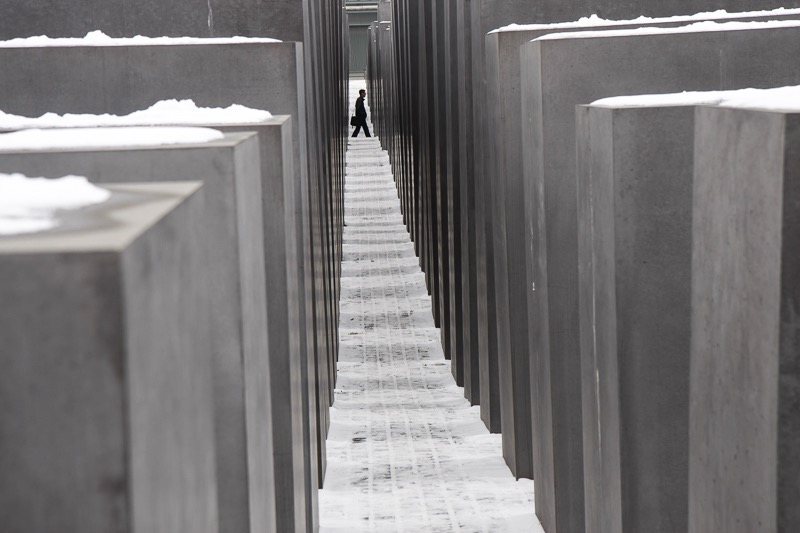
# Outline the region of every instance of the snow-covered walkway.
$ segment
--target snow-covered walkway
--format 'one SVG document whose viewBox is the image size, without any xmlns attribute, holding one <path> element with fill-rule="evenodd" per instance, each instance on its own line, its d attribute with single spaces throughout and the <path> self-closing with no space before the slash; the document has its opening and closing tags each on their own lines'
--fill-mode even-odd
<svg viewBox="0 0 800 533">
<path fill-rule="evenodd" d="M 515 480 L 502 459 L 500 435 L 490 435 L 479 418 L 479 407 L 470 407 L 452 378 L 431 316 L 431 303 L 413 246 L 403 224 L 387 155 L 376 138 L 351 139 L 347 155 L 347 167 L 340 334 L 341 349 L 330 434 L 327 442 L 328 466 L 324 489 L 320 493 L 321 532 L 506 532 L 542 532 L 534 513 L 532 480 Z"/>
</svg>

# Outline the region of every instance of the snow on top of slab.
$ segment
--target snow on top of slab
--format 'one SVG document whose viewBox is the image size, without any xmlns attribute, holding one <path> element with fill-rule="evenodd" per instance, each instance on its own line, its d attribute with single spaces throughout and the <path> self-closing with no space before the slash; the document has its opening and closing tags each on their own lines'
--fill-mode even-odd
<svg viewBox="0 0 800 533">
<path fill-rule="evenodd" d="M 656 107 L 679 106 L 706 105 L 715 105 L 719 103 L 729 91 L 701 91 L 697 92 L 687 92 L 663 94 L 654 94 L 627 96 L 622 96 L 599 99 L 591 103 L 592 106 L 615 107 Z"/>
<path fill-rule="evenodd" d="M 707 105 L 723 107 L 731 107 L 764 110 L 796 112 L 800 111 L 800 86 L 789 86 L 780 88 L 762 89 L 752 88 L 722 91 L 690 92 L 625 96 L 605 98 L 592 102 L 591 106 L 597 106 L 621 108 L 644 107 L 661 107 Z"/>
<path fill-rule="evenodd" d="M 0 41 L 0 48 L 56 47 L 103 46 L 137 46 L 170 45 L 213 44 L 259 43 L 270 43 L 281 42 L 280 40 L 268 38 L 237 37 L 215 38 L 181 37 L 152 37 L 138 36 L 127 38 L 113 38 L 98 30 L 88 32 L 84 38 L 52 38 L 45 36 L 36 36 Z"/>
<path fill-rule="evenodd" d="M 514 31 L 531 31 L 553 29 L 555 30 L 560 29 L 602 26 L 608 26 L 638 23 L 650 23 L 657 19 L 641 16 L 635 19 L 627 20 L 614 20 L 604 19 L 595 14 L 593 14 L 588 17 L 582 17 L 575 21 L 552 23 L 524 24 L 519 24 L 513 23 L 490 31 L 489 34 Z"/>
<path fill-rule="evenodd" d="M 95 148 L 142 146 L 153 146 L 204 143 L 224 139 L 224 134 L 220 131 L 208 128 L 186 127 L 113 127 L 107 128 L 30 129 L 0 135 L 0 150 L 33 150 Z"/>
<path fill-rule="evenodd" d="M 109 199 L 111 194 L 108 190 L 92 185 L 85 177 L 69 175 L 55 180 L 38 177 L 33 178 L 18 174 L 0 174 L 0 236 L 18 235 L 44 231 L 58 226 L 58 212 L 68 210 L 73 210 L 102 203 Z"/>
<path fill-rule="evenodd" d="M 88 114 L 63 114 L 47 113 L 37 118 L 31 118 L 0 112 L 0 129 L 53 128 L 120 126 L 136 126 L 222 124 L 249 124 L 262 122 L 273 117 L 270 112 L 234 104 L 226 108 L 213 108 L 199 107 L 191 100 L 173 100 L 160 101 L 147 109 L 134 112 L 128 115 L 122 116 L 107 114 L 98 115 Z"/>
<path fill-rule="evenodd" d="M 800 86 L 789 86 L 779 88 L 762 90 L 752 89 L 737 91 L 732 91 L 730 95 L 725 98 L 718 104 L 720 107 L 741 108 L 769 111 L 800 112 Z"/>
<path fill-rule="evenodd" d="M 774 10 L 764 11 L 754 11 L 734 13 L 729 13 L 725 10 L 719 10 L 711 12 L 703 12 L 691 15 L 680 15 L 669 17 L 660 17 L 656 18 L 641 16 L 635 19 L 623 20 L 614 20 L 604 19 L 594 14 L 588 17 L 583 17 L 575 21 L 544 24 L 511 24 L 489 32 L 493 33 L 509 31 L 530 31 L 550 29 L 607 26 L 639 24 L 651 24 L 730 19 L 755 17 L 799 15 L 800 9 L 793 9 L 779 8 Z"/>
<path fill-rule="evenodd" d="M 785 21 L 745 22 L 731 22 L 721 23 L 710 21 L 699 22 L 685 26 L 671 28 L 655 27 L 644 27 L 632 29 L 620 30 L 590 31 L 566 33 L 552 33 L 539 37 L 533 41 L 606 37 L 617 37 L 670 34 L 755 30 L 760 30 L 773 28 L 800 27 L 800 20 L 787 20 Z"/>
</svg>

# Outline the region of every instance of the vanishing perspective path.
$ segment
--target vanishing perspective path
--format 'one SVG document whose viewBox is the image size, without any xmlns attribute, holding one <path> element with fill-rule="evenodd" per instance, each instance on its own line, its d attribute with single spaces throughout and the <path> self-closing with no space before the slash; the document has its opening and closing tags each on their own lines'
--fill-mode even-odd
<svg viewBox="0 0 800 533">
<path fill-rule="evenodd" d="M 322 532 L 507 532 L 542 532 L 534 513 L 532 480 L 515 480 L 501 456 L 501 435 L 490 435 L 479 418 L 479 406 L 470 407 L 452 377 L 434 325 L 424 277 L 403 222 L 387 154 L 376 139 L 362 137 L 350 140 L 347 158 L 344 240 L 338 378 L 327 445 L 328 465 L 324 488 L 320 493 L 320 523 Z M 351 89 L 351 101 L 357 97 L 357 87 Z"/>
</svg>

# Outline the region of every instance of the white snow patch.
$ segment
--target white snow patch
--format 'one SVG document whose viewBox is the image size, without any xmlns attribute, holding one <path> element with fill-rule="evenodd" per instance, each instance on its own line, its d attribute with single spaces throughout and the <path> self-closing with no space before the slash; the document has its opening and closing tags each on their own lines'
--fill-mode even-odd
<svg viewBox="0 0 800 533">
<path fill-rule="evenodd" d="M 31 178 L 20 174 L 0 174 L 0 236 L 14 235 L 32 233 L 50 229 L 58 225 L 58 212 L 77 209 L 105 202 L 112 195 L 109 191 L 91 184 L 85 177 L 71 175 L 56 179 L 48 179 L 40 177 Z"/>
<path fill-rule="evenodd" d="M 800 86 L 789 86 L 780 88 L 762 89 L 752 88 L 722 91 L 690 92 L 625 96 L 605 98 L 593 102 L 591 106 L 616 107 L 657 107 L 707 105 L 725 107 L 731 107 L 794 112 L 800 111 Z"/>
<path fill-rule="evenodd" d="M 595 106 L 610 107 L 655 107 L 678 106 L 707 105 L 715 105 L 719 103 L 729 91 L 710 91 L 706 92 L 687 92 L 663 94 L 655 94 L 613 97 L 600 99 L 593 102 L 589 105 Z"/>
<path fill-rule="evenodd" d="M 103 46 L 138 46 L 173 45 L 220 44 L 257 43 L 273 43 L 282 41 L 276 39 L 245 37 L 240 36 L 221 38 L 175 37 L 152 37 L 138 36 L 127 38 L 113 38 L 98 30 L 88 32 L 84 38 L 51 38 L 43 35 L 0 41 L 0 48 L 58 47 Z"/>
<path fill-rule="evenodd" d="M 28 150 L 94 148 L 138 146 L 151 146 L 205 143 L 225 138 L 221 131 L 208 128 L 186 127 L 114 127 L 108 128 L 39 129 L 28 129 L 0 135 L 0 150 Z"/>
<path fill-rule="evenodd" d="M 785 21 L 749 22 L 731 22 L 721 23 L 710 21 L 699 22 L 685 26 L 672 28 L 652 27 L 645 27 L 632 29 L 618 30 L 592 31 L 565 33 L 553 33 L 538 37 L 535 41 L 607 37 L 622 37 L 648 35 L 677 34 L 690 33 L 715 32 L 758 30 L 795 27 L 800 27 L 800 21 L 794 20 Z"/>
<path fill-rule="evenodd" d="M 752 89 L 739 91 L 734 91 L 719 104 L 720 107 L 741 108 L 769 111 L 800 112 L 800 86 L 789 86 L 780 88 L 761 90 Z"/>
<path fill-rule="evenodd" d="M 656 18 L 641 16 L 635 19 L 623 20 L 616 20 L 604 19 L 595 14 L 588 17 L 583 17 L 575 21 L 544 24 L 511 24 L 489 32 L 493 33 L 509 31 L 531 31 L 547 29 L 570 28 L 625 25 L 638 24 L 653 24 L 674 23 L 709 20 L 718 20 L 753 17 L 781 16 L 800 15 L 800 9 L 793 9 L 779 8 L 774 10 L 764 11 L 754 11 L 734 13 L 729 13 L 725 10 L 719 10 L 711 12 L 703 12 L 691 15 L 681 15 L 669 17 L 660 17 Z"/>
<path fill-rule="evenodd" d="M 47 113 L 37 118 L 32 118 L 0 112 L 0 129 L 96 127 L 125 126 L 137 126 L 211 124 L 248 124 L 262 122 L 271 118 L 272 114 L 265 110 L 254 109 L 236 104 L 223 108 L 198 107 L 193 100 L 172 100 L 161 101 L 146 109 L 122 116 L 107 114 L 98 115 L 90 114 L 65 114 Z"/>
</svg>

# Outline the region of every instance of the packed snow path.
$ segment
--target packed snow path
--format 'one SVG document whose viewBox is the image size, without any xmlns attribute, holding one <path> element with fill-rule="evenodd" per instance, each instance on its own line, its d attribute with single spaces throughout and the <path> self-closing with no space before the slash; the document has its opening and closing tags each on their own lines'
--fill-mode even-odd
<svg viewBox="0 0 800 533">
<path fill-rule="evenodd" d="M 479 407 L 470 407 L 451 376 L 449 361 L 444 360 L 439 331 L 434 325 L 423 273 L 404 225 L 388 159 L 376 138 L 367 139 L 362 136 L 351 140 L 347 154 L 344 243 L 338 378 L 327 446 L 328 464 L 324 488 L 320 493 L 320 523 L 322 532 L 536 532 L 542 531 L 534 512 L 532 480 L 515 480 L 501 456 L 501 436 L 489 434 L 479 417 Z"/>
</svg>

